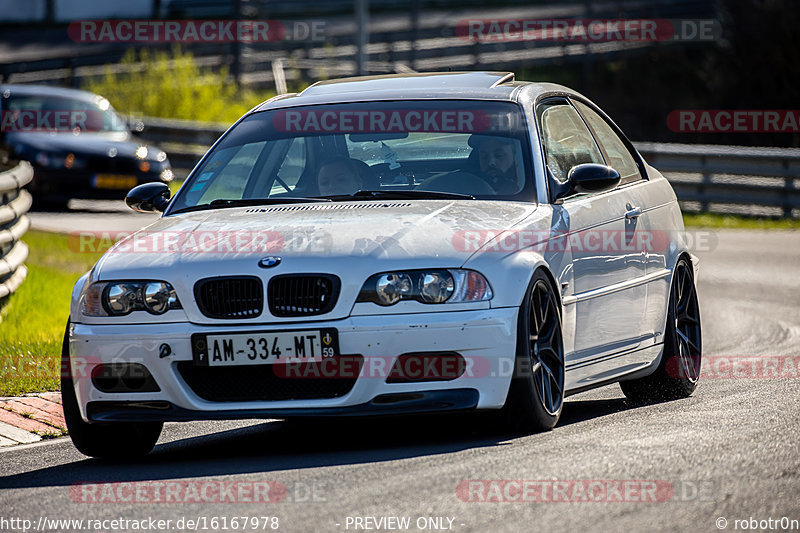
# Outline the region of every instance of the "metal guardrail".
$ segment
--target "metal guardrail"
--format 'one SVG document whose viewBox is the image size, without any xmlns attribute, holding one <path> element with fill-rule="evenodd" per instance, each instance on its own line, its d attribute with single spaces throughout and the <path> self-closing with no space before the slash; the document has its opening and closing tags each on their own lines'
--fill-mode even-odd
<svg viewBox="0 0 800 533">
<path fill-rule="evenodd" d="M 567 3 L 545 2 L 533 3 L 514 0 L 503 3 L 490 11 L 477 1 L 466 4 L 453 0 L 426 2 L 409 0 L 404 10 L 402 3 L 386 1 L 395 11 L 383 11 L 373 2 L 374 15 L 370 17 L 368 43 L 366 50 L 367 70 L 376 73 L 454 69 L 475 70 L 516 70 L 523 67 L 534 68 L 577 62 L 590 62 L 598 58 L 608 61 L 643 53 L 654 47 L 672 46 L 681 42 L 539 42 L 526 40 L 476 41 L 457 36 L 456 29 L 460 21 L 478 18 L 681 18 L 685 19 L 716 18 L 716 5 L 713 0 L 614 0 L 607 2 L 576 1 Z M 273 61 L 284 61 L 286 79 L 293 82 L 307 82 L 329 77 L 357 75 L 357 26 L 352 17 L 353 0 L 337 0 L 331 2 L 257 0 L 248 9 L 256 19 L 291 17 L 286 23 L 325 22 L 321 40 L 301 39 L 254 43 L 183 43 L 183 48 L 193 54 L 198 65 L 215 69 L 226 65 L 237 81 L 245 85 L 273 88 L 276 80 L 270 66 Z M 60 83 L 78 87 L 87 80 L 104 76 L 107 69 L 114 73 L 136 72 L 144 68 L 142 63 L 119 64 L 129 43 L 71 43 L 61 39 L 44 58 L 14 60 L 12 53 L 5 64 L 0 63 L 0 83 Z M 177 15 L 198 15 L 196 1 L 184 0 L 185 9 L 176 11 Z M 170 51 L 173 43 L 147 43 L 148 48 Z"/>
<path fill-rule="evenodd" d="M 800 218 L 800 188 L 796 187 L 800 179 L 800 148 L 780 148 L 652 143 L 635 143 L 642 156 L 669 179 L 684 210 L 691 211 Z"/>
<path fill-rule="evenodd" d="M 30 164 L 23 161 L 11 170 L 0 173 L 0 299 L 4 298 L 14 292 L 26 278 L 27 270 L 23 263 L 28 258 L 28 246 L 20 240 L 30 225 L 29 219 L 26 214 L 31 206 L 32 200 L 30 194 L 22 188 L 33 179 L 33 170 Z"/>
<path fill-rule="evenodd" d="M 208 149 L 226 130 L 230 126 L 220 123 L 207 123 L 184 120 L 147 117 L 133 120 L 129 125 L 134 132 L 145 140 L 156 144 L 167 153 L 177 179 L 184 179 Z"/>
<path fill-rule="evenodd" d="M 684 210 L 695 212 L 733 213 L 738 214 L 800 218 L 800 149 L 784 148 L 756 148 L 733 146 L 672 144 L 640 142 L 634 144 L 647 162 L 658 169 L 669 179 Z M 133 125 L 143 138 L 158 143 L 167 153 L 178 177 L 184 179 L 208 148 L 228 127 L 223 124 L 148 118 L 144 118 Z"/>
</svg>

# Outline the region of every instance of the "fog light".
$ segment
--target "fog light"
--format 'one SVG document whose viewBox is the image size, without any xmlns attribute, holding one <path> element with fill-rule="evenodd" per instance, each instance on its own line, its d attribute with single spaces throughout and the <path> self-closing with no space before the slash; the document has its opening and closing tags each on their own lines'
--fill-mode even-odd
<svg viewBox="0 0 800 533">
<path fill-rule="evenodd" d="M 137 363 L 105 363 L 94 366 L 91 373 L 92 384 L 101 392 L 112 393 L 157 392 L 161 390 L 151 373 L 144 365 Z"/>
<path fill-rule="evenodd" d="M 421 352 L 400 355 L 396 359 L 386 380 L 387 383 L 404 383 L 450 381 L 457 379 L 465 373 L 467 364 L 465 358 L 457 352 Z"/>
</svg>

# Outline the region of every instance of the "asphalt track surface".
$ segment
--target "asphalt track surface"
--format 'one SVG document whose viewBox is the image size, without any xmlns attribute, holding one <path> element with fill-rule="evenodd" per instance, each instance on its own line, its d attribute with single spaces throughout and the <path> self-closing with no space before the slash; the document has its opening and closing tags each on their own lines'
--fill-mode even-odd
<svg viewBox="0 0 800 533">
<path fill-rule="evenodd" d="M 225 531 L 220 520 L 238 517 L 278 517 L 278 531 L 391 531 L 392 522 L 357 522 L 356 517 L 409 517 L 409 531 L 559 531 L 711 531 L 744 529 L 736 520 L 800 519 L 800 367 L 800 232 L 715 232 L 713 249 L 696 251 L 702 260 L 699 287 L 706 359 L 699 388 L 690 399 L 645 406 L 628 404 L 616 384 L 568 398 L 560 424 L 549 433 L 518 437 L 495 435 L 477 417 L 415 418 L 299 426 L 273 421 L 168 423 L 156 449 L 145 460 L 117 464 L 85 458 L 65 439 L 0 451 L 0 531 L 22 531 L 7 519 L 29 519 L 33 530 L 40 519 L 172 519 L 171 531 L 178 531 L 176 519 L 204 520 L 208 530 Z M 467 480 L 546 480 L 538 485 L 550 501 L 474 502 L 480 492 L 458 492 Z M 86 503 L 92 496 L 75 483 L 138 482 L 145 502 L 127 503 L 119 500 L 131 496 L 131 486 L 119 486 L 100 503 Z M 199 503 L 188 487 L 217 487 L 237 481 L 245 490 L 235 503 Z M 247 488 L 263 482 L 278 482 L 287 490 L 280 503 L 249 503 Z M 182 481 L 181 503 L 152 503 L 155 486 Z M 777 362 L 778 378 L 752 378 L 750 363 Z M 417 528 L 420 517 L 448 517 L 440 527 Z M 133 524 L 120 528 L 107 521 L 101 531 L 133 530 Z M 752 357 L 736 371 L 722 363 Z M 623 480 L 635 481 L 626 487 L 646 489 L 625 494 Z M 509 499 L 521 497 L 512 484 Z M 52 526 L 47 530 L 79 530 Z M 481 485 L 493 491 L 500 484 Z"/>
</svg>

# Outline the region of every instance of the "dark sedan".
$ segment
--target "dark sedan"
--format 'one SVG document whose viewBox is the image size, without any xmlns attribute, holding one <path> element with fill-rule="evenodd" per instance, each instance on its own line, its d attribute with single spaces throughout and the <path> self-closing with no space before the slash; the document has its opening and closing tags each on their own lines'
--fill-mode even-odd
<svg viewBox="0 0 800 533">
<path fill-rule="evenodd" d="M 165 152 L 138 139 L 130 132 L 124 119 L 115 112 L 106 98 L 86 91 L 33 85 L 0 85 L 0 139 L 14 157 L 28 161 L 34 166 L 34 178 L 28 188 L 38 206 L 65 206 L 69 198 L 122 199 L 131 187 L 148 182 L 168 182 L 174 177 Z"/>
</svg>

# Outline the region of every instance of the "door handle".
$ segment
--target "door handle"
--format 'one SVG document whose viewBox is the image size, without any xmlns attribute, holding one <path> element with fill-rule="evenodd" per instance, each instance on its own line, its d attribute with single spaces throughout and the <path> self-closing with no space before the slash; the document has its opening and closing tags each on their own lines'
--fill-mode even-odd
<svg viewBox="0 0 800 533">
<path fill-rule="evenodd" d="M 628 219 L 634 219 L 638 217 L 642 214 L 642 211 L 640 207 L 634 207 L 630 209 L 625 213 L 625 218 Z"/>
</svg>

